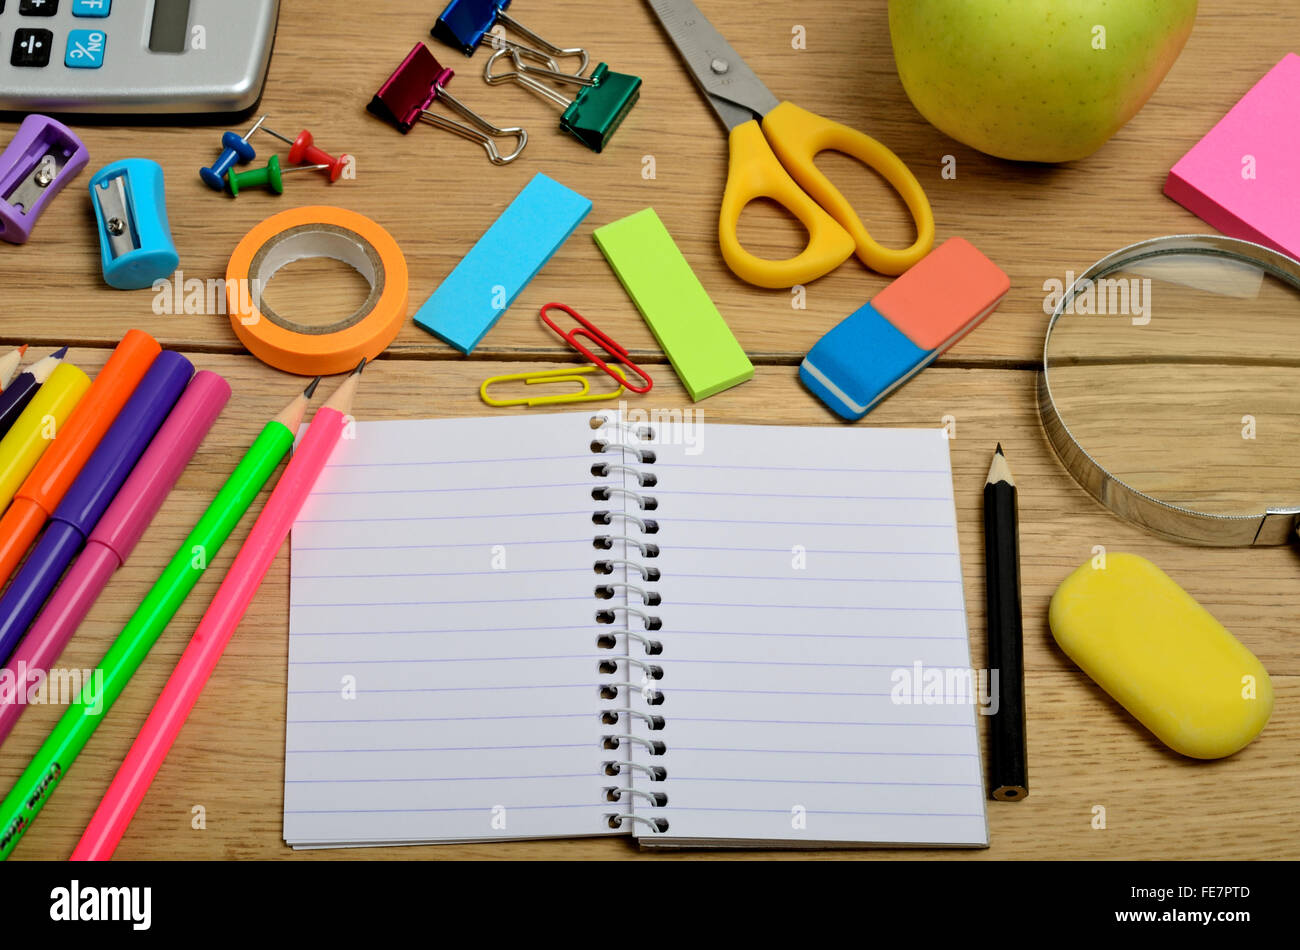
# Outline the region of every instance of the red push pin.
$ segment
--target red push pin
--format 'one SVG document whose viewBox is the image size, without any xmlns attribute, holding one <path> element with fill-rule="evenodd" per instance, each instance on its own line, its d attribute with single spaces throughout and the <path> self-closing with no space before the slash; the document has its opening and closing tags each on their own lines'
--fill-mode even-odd
<svg viewBox="0 0 1300 950">
<path fill-rule="evenodd" d="M 290 145 L 289 161 L 292 166 L 302 164 L 323 166 L 328 169 L 328 177 L 331 183 L 338 180 L 347 164 L 348 155 L 345 153 L 336 158 L 315 145 L 312 134 L 307 130 L 303 130 L 294 141 L 272 130 L 262 129 Z"/>
</svg>

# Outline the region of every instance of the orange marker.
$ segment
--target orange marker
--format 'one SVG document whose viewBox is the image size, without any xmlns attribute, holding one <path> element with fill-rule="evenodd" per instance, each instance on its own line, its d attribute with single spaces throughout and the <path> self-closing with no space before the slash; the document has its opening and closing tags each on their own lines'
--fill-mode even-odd
<svg viewBox="0 0 1300 950">
<path fill-rule="evenodd" d="M 160 345 L 144 331 L 132 330 L 127 333 L 23 484 L 0 523 L 0 585 L 7 581 L 156 357 L 161 351 Z"/>
</svg>

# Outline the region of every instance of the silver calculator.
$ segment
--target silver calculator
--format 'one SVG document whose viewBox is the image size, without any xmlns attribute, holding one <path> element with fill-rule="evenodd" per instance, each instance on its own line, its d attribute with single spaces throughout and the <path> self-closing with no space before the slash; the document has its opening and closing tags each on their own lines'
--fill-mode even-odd
<svg viewBox="0 0 1300 950">
<path fill-rule="evenodd" d="M 0 112 L 145 115 L 200 114 L 237 114 L 251 109 L 260 98 L 273 46 L 280 0 L 0 0 Z"/>
</svg>

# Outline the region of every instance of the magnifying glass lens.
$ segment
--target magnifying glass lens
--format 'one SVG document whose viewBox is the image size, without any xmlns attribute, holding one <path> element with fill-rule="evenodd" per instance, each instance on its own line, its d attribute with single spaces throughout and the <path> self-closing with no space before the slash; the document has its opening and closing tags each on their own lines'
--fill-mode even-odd
<svg viewBox="0 0 1300 950">
<path fill-rule="evenodd" d="M 1188 252 L 1120 260 L 1108 271 L 1075 285 L 1048 336 L 1044 359 L 1053 402 L 1074 440 L 1110 475 L 1138 491 L 1170 504 L 1213 515 L 1249 515 L 1300 502 L 1300 289 L 1251 261 L 1234 257 Z"/>
</svg>

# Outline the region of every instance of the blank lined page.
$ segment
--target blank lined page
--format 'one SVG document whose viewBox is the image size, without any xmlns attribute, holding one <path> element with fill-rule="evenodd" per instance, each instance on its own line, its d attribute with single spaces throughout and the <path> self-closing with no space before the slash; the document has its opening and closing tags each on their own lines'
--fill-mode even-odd
<svg viewBox="0 0 1300 950">
<path fill-rule="evenodd" d="M 669 795 L 668 806 L 650 810 L 638 801 L 638 813 L 669 818 L 669 832 L 658 836 L 638 822 L 637 835 L 643 845 L 908 843 L 986 846 L 988 837 L 972 690 L 961 685 L 970 663 L 948 446 L 942 431 L 711 425 L 700 427 L 672 422 L 656 425 L 657 518 L 662 627 L 662 706 L 666 755 L 654 756 L 637 746 L 635 761 L 667 767 L 668 779 L 652 787 Z"/>
<path fill-rule="evenodd" d="M 595 637 L 605 629 L 595 623 L 590 413 L 483 419 L 357 423 L 356 438 L 342 442 L 293 529 L 284 826 L 286 841 L 303 847 L 617 833 L 602 821 L 602 734 Z"/>
</svg>

